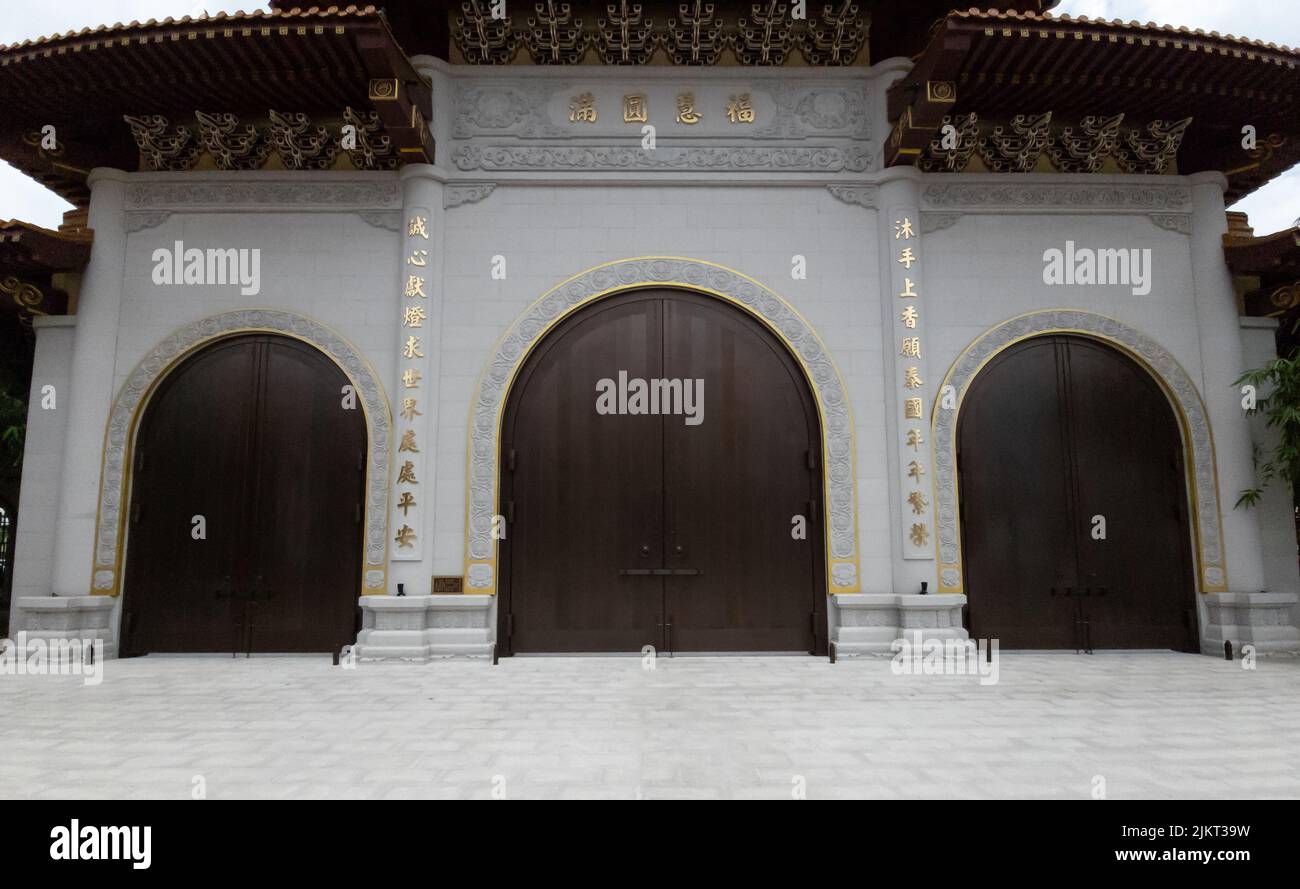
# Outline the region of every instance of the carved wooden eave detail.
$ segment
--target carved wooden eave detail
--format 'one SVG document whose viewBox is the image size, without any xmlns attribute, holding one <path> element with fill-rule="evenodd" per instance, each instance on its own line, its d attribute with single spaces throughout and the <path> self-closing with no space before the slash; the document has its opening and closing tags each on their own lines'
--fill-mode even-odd
<svg viewBox="0 0 1300 889">
<path fill-rule="evenodd" d="M 0 313 L 16 315 L 20 323 L 29 328 L 35 316 L 66 314 L 69 309 L 70 299 L 65 282 L 77 279 L 88 262 L 94 235 L 78 222 L 67 224 L 57 231 L 15 220 L 0 223 Z"/>
<path fill-rule="evenodd" d="M 952 12 L 938 20 L 929 42 L 910 68 L 887 89 L 887 114 L 894 127 L 885 149 L 885 165 L 916 165 L 926 170 L 989 169 L 1158 174 L 1221 171 L 1230 179 L 1226 197 L 1230 204 L 1300 161 L 1300 50 L 1240 38 L 1168 26 L 972 8 Z M 943 125 L 965 126 L 960 146 L 940 139 Z M 976 114 L 982 126 L 972 151 L 969 120 Z M 1254 126 L 1258 144 L 1243 145 L 1242 126 Z M 1033 157 L 1045 133 L 1044 155 Z M 946 107 L 935 99 L 956 96 Z M 1016 115 L 1028 129 L 1016 130 Z M 991 134 L 987 122 L 1004 129 Z M 935 83 L 952 85 L 937 93 Z M 1038 117 L 1051 111 L 1050 123 Z"/>
<path fill-rule="evenodd" d="M 392 170 L 413 159 L 404 155 L 390 136 L 377 111 L 346 107 L 330 126 L 315 123 L 306 113 L 268 110 L 266 119 L 247 123 L 234 114 L 195 112 L 196 126 L 173 124 L 162 115 L 124 116 L 140 150 L 140 169 L 152 171 L 188 171 L 202 166 L 204 157 L 218 170 L 251 170 L 265 167 L 273 154 L 285 170 L 325 170 L 338 168 L 340 156 L 346 156 L 355 170 Z M 345 126 L 352 130 L 345 135 Z"/>
<path fill-rule="evenodd" d="M 524 34 L 524 42 L 534 63 L 545 65 L 557 65 L 574 64 L 585 54 L 589 39 L 582 29 L 582 20 L 574 17 L 569 4 L 548 0 L 535 4 L 535 17 L 527 18 L 527 28 Z"/>
<path fill-rule="evenodd" d="M 1300 219 L 1294 227 L 1270 235 L 1255 237 L 1242 213 L 1229 213 L 1229 230 L 1223 237 L 1225 261 L 1231 271 L 1242 303 L 1241 308 L 1246 315 L 1271 317 L 1296 316 L 1300 303 Z"/>
<path fill-rule="evenodd" d="M 607 8 L 607 16 L 598 21 L 597 45 L 602 59 L 607 65 L 645 65 L 659 44 L 659 38 L 653 30 L 653 21 L 643 16 L 641 4 L 618 0 L 617 4 L 610 4 Z"/>
<path fill-rule="evenodd" d="M 829 3 L 823 7 L 819 18 L 809 22 L 802 35 L 801 54 L 810 65 L 852 65 L 866 41 L 870 22 L 870 16 L 863 17 L 859 15 L 859 6 L 851 0 L 843 0 L 837 7 Z"/>
<path fill-rule="evenodd" d="M 1024 173 L 1028 172 L 1164 174 L 1177 172 L 1177 152 L 1192 118 L 1175 121 L 1153 120 L 1141 126 L 1124 127 L 1125 114 L 1091 114 L 1069 122 L 1047 111 L 1029 114 L 1017 114 L 1004 123 L 982 120 L 974 113 L 942 117 L 938 130 L 915 164 L 924 172 L 975 172 Z"/>
<path fill-rule="evenodd" d="M 781 66 L 793 47 L 796 39 L 793 21 L 787 17 L 788 5 L 780 0 L 766 0 L 766 2 L 753 4 L 749 18 L 739 18 L 736 34 L 733 40 L 735 55 L 742 65 L 757 66 Z"/>
<path fill-rule="evenodd" d="M 90 198 L 86 180 L 94 166 L 131 170 L 254 169 L 267 165 L 323 170 L 333 144 L 312 142 L 316 126 L 337 124 L 347 106 L 360 115 L 375 113 L 398 164 L 433 161 L 433 145 L 421 109 L 431 105 L 431 86 L 395 40 L 384 12 L 374 6 L 296 8 L 111 25 L 0 47 L 0 106 L 5 109 L 6 127 L 0 129 L 0 157 L 82 206 Z M 270 104 L 280 113 L 306 115 L 313 123 L 301 131 L 281 119 L 273 129 L 265 108 Z M 53 148 L 40 130 L 48 124 L 57 135 Z"/>
<path fill-rule="evenodd" d="M 668 29 L 662 39 L 670 59 L 675 65 L 696 66 L 711 66 L 716 64 L 729 41 L 722 22 L 715 12 L 715 5 L 701 0 L 693 0 L 680 6 L 678 18 L 668 20 Z"/>
<path fill-rule="evenodd" d="M 453 33 L 456 44 L 466 62 L 481 65 L 508 65 L 516 55 L 520 41 L 519 35 L 514 31 L 512 19 L 508 16 L 501 19 L 492 18 L 489 11 L 489 0 L 464 0 L 461 4 L 462 15 L 453 19 Z"/>
</svg>

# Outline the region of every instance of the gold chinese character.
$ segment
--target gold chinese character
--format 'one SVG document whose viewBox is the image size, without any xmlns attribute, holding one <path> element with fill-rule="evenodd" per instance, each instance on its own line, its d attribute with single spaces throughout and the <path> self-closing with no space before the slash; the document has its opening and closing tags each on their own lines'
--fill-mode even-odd
<svg viewBox="0 0 1300 889">
<path fill-rule="evenodd" d="M 911 247 L 906 247 L 902 252 L 898 260 L 899 263 L 904 265 L 909 271 L 913 263 L 917 261 Z"/>
<path fill-rule="evenodd" d="M 623 96 L 623 116 L 624 122 L 648 122 L 648 105 L 644 93 Z"/>
<path fill-rule="evenodd" d="M 406 388 L 419 388 L 419 383 L 423 376 L 417 369 L 409 368 L 403 372 L 401 379 Z"/>
<path fill-rule="evenodd" d="M 900 221 L 896 220 L 894 224 L 896 239 L 911 239 L 913 236 L 913 230 L 909 217 L 905 217 Z"/>
<path fill-rule="evenodd" d="M 420 358 L 425 357 L 421 349 L 421 344 L 419 338 L 414 335 L 409 335 L 403 349 L 403 357 L 407 359 Z"/>
<path fill-rule="evenodd" d="M 409 298 L 419 297 L 427 299 L 427 294 L 423 291 L 424 281 L 424 277 L 412 275 L 408 277 L 404 292 L 404 295 Z"/>
<path fill-rule="evenodd" d="M 406 263 L 418 267 L 427 267 L 428 250 L 418 249 L 412 251 L 412 256 L 407 258 Z"/>
<path fill-rule="evenodd" d="M 922 398 L 909 398 L 905 400 L 905 419 L 923 419 Z"/>
<path fill-rule="evenodd" d="M 729 96 L 726 114 L 731 123 L 753 123 L 755 119 L 755 113 L 751 103 L 751 97 L 749 93 L 745 93 L 738 96 Z"/>
<path fill-rule="evenodd" d="M 925 475 L 925 468 L 916 460 L 912 460 L 908 465 L 908 477 L 913 478 L 919 485 L 921 476 Z"/>
<path fill-rule="evenodd" d="M 900 354 L 902 357 L 917 358 L 921 358 L 921 350 L 919 337 L 904 337 L 901 344 Z"/>
<path fill-rule="evenodd" d="M 400 548 L 413 548 L 416 535 L 414 530 L 404 523 L 397 533 L 395 539 Z"/>
<path fill-rule="evenodd" d="M 924 382 L 919 378 L 917 366 L 906 367 L 904 384 L 905 388 L 912 389 L 920 388 Z"/>
<path fill-rule="evenodd" d="M 419 449 L 416 444 L 415 430 L 406 430 L 398 447 L 398 452 L 408 452 L 419 453 Z"/>
<path fill-rule="evenodd" d="M 677 96 L 677 113 L 676 122 L 684 124 L 693 125 L 701 120 L 701 115 L 695 110 L 694 103 L 695 101 L 693 93 L 684 93 Z"/>
<path fill-rule="evenodd" d="M 906 445 L 912 447 L 915 451 L 919 451 L 919 445 L 925 442 L 919 429 L 913 428 L 908 430 Z"/>
<path fill-rule="evenodd" d="M 417 408 L 417 398 L 404 398 L 402 410 L 400 412 L 400 416 L 407 421 L 413 420 L 414 416 L 423 415 Z"/>
<path fill-rule="evenodd" d="M 417 502 L 410 492 L 403 492 L 397 504 L 397 508 L 401 509 L 406 517 L 408 513 L 409 509 L 417 505 Z"/>
<path fill-rule="evenodd" d="M 418 304 L 404 309 L 403 326 L 417 328 L 422 327 L 422 322 L 427 316 L 425 308 Z"/>
<path fill-rule="evenodd" d="M 926 498 L 918 491 L 909 494 L 907 499 L 915 515 L 923 515 L 928 504 Z"/>
<path fill-rule="evenodd" d="M 900 318 L 906 327 L 910 329 L 916 328 L 918 319 L 918 313 L 915 307 L 908 305 L 901 313 Z"/>
<path fill-rule="evenodd" d="M 406 460 L 399 472 L 397 482 L 418 485 L 419 483 L 415 475 L 415 469 L 413 461 Z"/>
<path fill-rule="evenodd" d="M 569 122 L 578 122 L 595 123 L 597 119 L 597 113 L 595 99 L 592 93 L 586 92 L 571 99 L 569 106 Z"/>
<path fill-rule="evenodd" d="M 905 277 L 905 286 L 903 291 L 899 295 L 900 298 L 917 298 L 920 296 L 913 289 L 913 282 L 907 277 Z"/>
<path fill-rule="evenodd" d="M 410 218 L 408 222 L 408 226 L 407 237 L 421 237 L 427 240 L 429 236 L 426 225 L 428 218 L 416 215 Z"/>
<path fill-rule="evenodd" d="M 929 534 L 928 527 L 923 523 L 913 523 L 911 527 L 909 536 L 912 543 L 918 547 L 925 546 L 928 540 Z"/>
</svg>

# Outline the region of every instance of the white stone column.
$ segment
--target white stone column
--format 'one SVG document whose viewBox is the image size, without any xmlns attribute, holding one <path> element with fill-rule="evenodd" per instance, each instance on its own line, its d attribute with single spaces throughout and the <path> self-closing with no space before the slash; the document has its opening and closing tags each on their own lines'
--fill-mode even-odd
<svg viewBox="0 0 1300 889">
<path fill-rule="evenodd" d="M 395 323 L 397 343 L 396 376 L 392 385 L 394 486 L 391 499 L 389 590 L 395 593 L 400 582 L 409 596 L 430 594 L 433 545 L 440 355 L 435 351 L 441 340 L 443 184 L 433 165 L 412 163 L 402 169 L 403 208 L 400 233 L 402 244 L 399 292 L 391 297 L 399 304 Z"/>
<path fill-rule="evenodd" d="M 21 597 L 47 597 L 51 595 L 57 520 L 68 412 L 68 399 L 76 316 L 42 316 L 34 319 L 36 341 L 30 390 L 14 555 L 12 599 L 16 603 Z M 18 630 L 16 607 L 11 610 L 11 618 Z"/>
<path fill-rule="evenodd" d="M 67 405 L 68 413 L 54 550 L 53 593 L 59 596 L 82 596 L 92 591 L 91 569 L 102 456 L 107 420 L 113 399 L 119 319 L 124 287 L 126 233 L 124 214 L 127 174 L 117 169 L 95 168 L 87 179 L 91 192 L 88 226 L 95 234 L 78 301 Z"/>
<path fill-rule="evenodd" d="M 1191 254 L 1196 314 L 1200 330 L 1202 365 L 1201 393 L 1205 402 L 1214 440 L 1222 511 L 1227 585 L 1232 592 L 1253 592 L 1263 591 L 1265 583 L 1261 539 L 1257 510 L 1233 507 L 1242 490 L 1254 485 L 1253 455 L 1248 419 L 1241 405 L 1241 393 L 1234 383 L 1246 369 L 1235 294 L 1224 256 L 1222 238 L 1227 229 L 1224 200 L 1227 179 L 1215 171 L 1189 176 L 1193 200 Z"/>
</svg>

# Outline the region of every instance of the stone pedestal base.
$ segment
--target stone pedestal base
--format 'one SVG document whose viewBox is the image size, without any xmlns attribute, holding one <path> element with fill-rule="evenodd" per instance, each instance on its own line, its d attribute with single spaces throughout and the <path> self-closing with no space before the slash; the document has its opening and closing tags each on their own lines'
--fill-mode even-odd
<svg viewBox="0 0 1300 889">
<path fill-rule="evenodd" d="M 855 594 L 832 596 L 832 606 L 836 613 L 836 623 L 832 638 L 837 658 L 868 655 L 892 656 L 891 647 L 894 640 L 905 637 L 911 641 L 919 631 L 922 640 L 935 639 L 968 639 L 968 632 L 962 627 L 961 610 L 966 602 L 966 596 L 957 594 Z"/>
<path fill-rule="evenodd" d="M 1300 654 L 1300 630 L 1292 624 L 1291 613 L 1297 601 L 1296 594 L 1259 592 L 1253 593 L 1229 593 L 1207 593 L 1204 597 L 1208 612 L 1208 621 L 1202 633 L 1201 648 L 1204 654 L 1222 656 L 1224 641 L 1232 641 L 1234 655 L 1239 656 L 1243 645 L 1252 645 L 1257 654 Z"/>
<path fill-rule="evenodd" d="M 12 631 L 15 635 L 21 631 L 26 632 L 28 639 L 58 640 L 62 639 L 103 640 L 105 658 L 117 657 L 117 643 L 111 629 L 111 615 L 117 599 L 107 596 L 37 596 L 16 598 L 13 602 Z"/>
<path fill-rule="evenodd" d="M 494 647 L 490 616 L 493 597 L 485 595 L 433 595 L 429 596 L 364 596 L 359 599 L 363 614 L 363 626 L 353 651 L 359 661 L 401 661 L 424 663 L 434 659 L 458 657 L 491 658 Z"/>
</svg>

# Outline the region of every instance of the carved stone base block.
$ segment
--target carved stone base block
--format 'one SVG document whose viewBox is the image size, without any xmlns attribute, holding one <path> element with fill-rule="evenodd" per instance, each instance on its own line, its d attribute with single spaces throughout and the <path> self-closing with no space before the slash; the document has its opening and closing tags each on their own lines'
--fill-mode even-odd
<svg viewBox="0 0 1300 889">
<path fill-rule="evenodd" d="M 1300 654 L 1300 630 L 1292 624 L 1291 611 L 1299 598 L 1294 594 L 1260 592 L 1250 593 L 1205 593 L 1208 617 L 1201 639 L 1201 652 L 1222 657 L 1224 641 L 1232 641 L 1235 654 L 1239 653 L 1245 644 L 1253 645 L 1257 654 Z"/>
<path fill-rule="evenodd" d="M 364 596 L 359 599 L 363 614 L 363 625 L 354 650 L 360 661 L 401 661 L 424 663 L 434 659 L 457 657 L 491 658 L 494 646 L 490 620 L 492 597 L 487 595 L 432 595 L 428 596 Z"/>
<path fill-rule="evenodd" d="M 38 596 L 16 598 L 13 603 L 12 634 L 25 631 L 28 639 L 98 639 L 103 641 L 105 658 L 114 658 L 117 654 L 117 643 L 111 628 L 111 615 L 117 599 L 106 596 Z"/>
<path fill-rule="evenodd" d="M 969 635 L 962 625 L 961 609 L 966 602 L 966 596 L 957 594 L 858 594 L 833 596 L 832 601 L 836 614 L 836 624 L 832 637 L 837 657 L 872 655 L 891 656 L 891 643 L 905 635 L 911 641 L 919 631 L 922 640 L 935 639 L 966 639 Z"/>
</svg>

